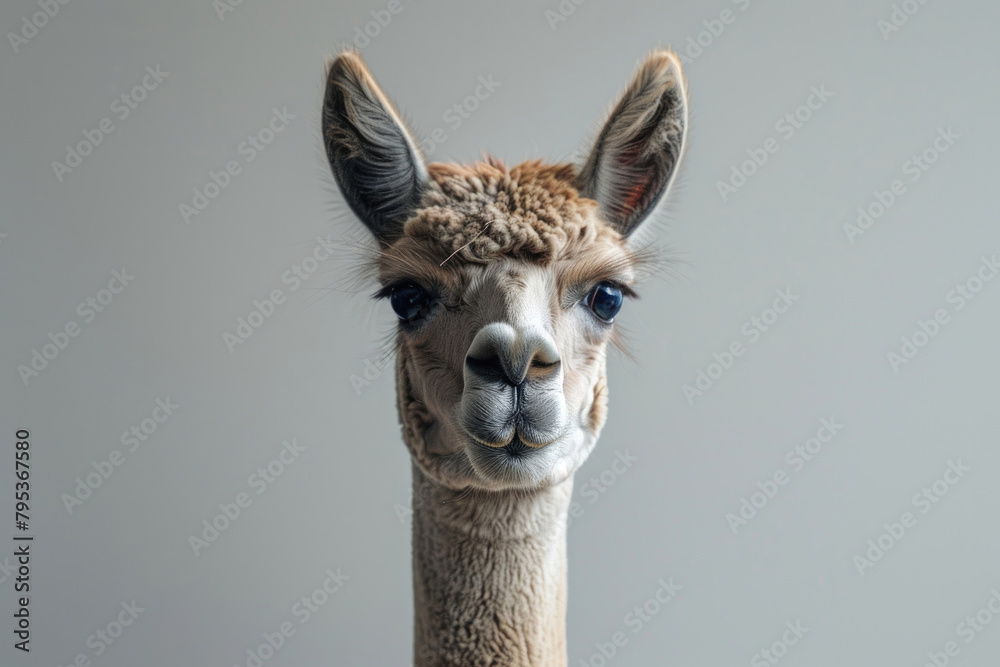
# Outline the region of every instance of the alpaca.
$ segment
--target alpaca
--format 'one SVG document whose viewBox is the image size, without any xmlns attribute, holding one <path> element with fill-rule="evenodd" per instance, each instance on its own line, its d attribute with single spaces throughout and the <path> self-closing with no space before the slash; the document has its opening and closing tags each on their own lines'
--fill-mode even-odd
<svg viewBox="0 0 1000 667">
<path fill-rule="evenodd" d="M 677 55 L 657 49 L 640 66 L 610 114 L 583 165 L 528 162 L 509 168 L 493 157 L 472 165 L 425 163 L 413 138 L 357 53 L 349 51 L 328 62 L 322 116 L 324 146 L 333 175 L 349 207 L 374 237 L 373 267 L 381 287 L 376 296 L 387 300 L 399 319 L 395 337 L 398 416 L 412 465 L 413 515 L 414 662 L 418 666 L 567 666 L 565 617 L 567 601 L 566 528 L 574 474 L 593 449 L 607 416 L 606 351 L 616 340 L 614 322 L 646 255 L 635 234 L 668 191 L 682 154 L 687 128 L 686 91 Z"/>
</svg>

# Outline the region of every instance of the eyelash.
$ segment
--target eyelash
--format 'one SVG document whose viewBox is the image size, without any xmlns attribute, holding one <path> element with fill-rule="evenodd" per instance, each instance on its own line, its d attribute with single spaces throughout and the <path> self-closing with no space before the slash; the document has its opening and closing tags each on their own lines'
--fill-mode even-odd
<svg viewBox="0 0 1000 667">
<path fill-rule="evenodd" d="M 567 291 L 563 307 L 570 308 L 579 303 L 599 285 L 603 283 L 619 289 L 625 298 L 635 299 L 639 298 L 638 294 L 626 284 L 620 281 L 613 279 L 601 279 Z"/>
<path fill-rule="evenodd" d="M 593 283 L 588 291 L 588 292 L 599 284 L 604 283 L 619 289 L 625 297 L 636 299 L 638 298 L 638 294 L 630 287 L 625 283 L 612 279 L 605 279 L 603 280 L 599 280 Z"/>
</svg>

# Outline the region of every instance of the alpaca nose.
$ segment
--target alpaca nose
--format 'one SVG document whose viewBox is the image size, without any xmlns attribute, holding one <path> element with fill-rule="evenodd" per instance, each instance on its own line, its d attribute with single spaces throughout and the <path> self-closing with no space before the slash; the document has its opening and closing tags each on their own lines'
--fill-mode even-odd
<svg viewBox="0 0 1000 667">
<path fill-rule="evenodd" d="M 560 355 L 553 339 L 548 333 L 538 329 L 518 330 L 506 323 L 494 323 L 484 327 L 478 332 L 469 348 L 465 361 L 467 371 L 480 379 L 502 382 L 516 387 L 522 385 L 526 380 L 551 376 L 556 372 L 560 364 Z"/>
</svg>

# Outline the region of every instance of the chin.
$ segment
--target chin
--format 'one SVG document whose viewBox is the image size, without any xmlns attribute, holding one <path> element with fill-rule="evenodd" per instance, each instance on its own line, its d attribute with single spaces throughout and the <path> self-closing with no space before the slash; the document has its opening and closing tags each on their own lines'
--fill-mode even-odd
<svg viewBox="0 0 1000 667">
<path fill-rule="evenodd" d="M 595 444 L 597 438 L 580 430 L 574 430 L 555 441 L 542 447 L 529 447 L 516 437 L 511 443 L 503 447 L 490 447 L 482 444 L 470 437 L 465 446 L 465 452 L 475 472 L 476 479 L 473 485 L 486 490 L 521 490 L 542 489 L 561 484 L 571 477 L 587 457 Z"/>
</svg>

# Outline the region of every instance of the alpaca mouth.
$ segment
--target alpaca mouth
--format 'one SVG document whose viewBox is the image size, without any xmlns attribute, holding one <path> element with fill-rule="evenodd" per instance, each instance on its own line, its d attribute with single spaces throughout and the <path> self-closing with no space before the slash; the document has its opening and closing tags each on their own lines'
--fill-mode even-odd
<svg viewBox="0 0 1000 667">
<path fill-rule="evenodd" d="M 516 434 L 513 440 L 502 448 L 502 450 L 512 457 L 519 457 L 528 455 L 533 449 L 524 443 Z"/>
<path fill-rule="evenodd" d="M 490 488 L 534 488 L 547 477 L 552 466 L 554 452 L 546 448 L 530 447 L 516 435 L 509 443 L 501 447 L 489 446 L 471 437 L 466 453 L 481 480 Z"/>
<path fill-rule="evenodd" d="M 517 433 L 510 442 L 503 446 L 489 445 L 484 443 L 473 437 L 471 439 L 477 449 L 494 457 L 505 459 L 525 459 L 530 457 L 535 453 L 540 451 L 540 448 L 528 446 Z"/>
<path fill-rule="evenodd" d="M 549 443 L 533 444 L 529 437 L 526 441 L 519 430 L 515 430 L 510 441 L 506 445 L 492 444 L 470 434 L 468 434 L 477 447 L 494 454 L 501 454 L 512 457 L 529 457 L 534 453 L 539 452 Z"/>
</svg>

